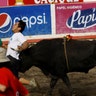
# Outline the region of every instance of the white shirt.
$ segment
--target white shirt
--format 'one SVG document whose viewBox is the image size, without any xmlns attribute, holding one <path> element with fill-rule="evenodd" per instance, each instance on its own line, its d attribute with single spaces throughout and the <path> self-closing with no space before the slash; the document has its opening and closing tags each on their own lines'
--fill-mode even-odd
<svg viewBox="0 0 96 96">
<path fill-rule="evenodd" d="M 15 50 L 18 50 L 18 46 L 21 46 L 26 40 L 26 39 L 21 32 L 17 32 L 19 33 L 14 33 L 10 39 L 8 44 L 8 48 L 7 51 L 6 56 L 10 55 L 15 58 L 18 59 L 19 59 L 19 52 Z M 13 49 L 14 49 L 14 50 L 13 51 Z"/>
</svg>

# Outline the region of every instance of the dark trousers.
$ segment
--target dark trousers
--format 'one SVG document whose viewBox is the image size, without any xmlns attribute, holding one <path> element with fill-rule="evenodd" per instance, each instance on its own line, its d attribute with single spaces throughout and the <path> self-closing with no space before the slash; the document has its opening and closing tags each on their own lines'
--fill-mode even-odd
<svg viewBox="0 0 96 96">
<path fill-rule="evenodd" d="M 14 75 L 18 78 L 19 78 L 19 71 L 20 67 L 21 63 L 20 65 L 21 61 L 16 59 L 13 57 L 9 55 L 10 56 L 6 56 L 10 59 L 10 64 L 11 62 L 10 67 L 10 68 Z"/>
</svg>

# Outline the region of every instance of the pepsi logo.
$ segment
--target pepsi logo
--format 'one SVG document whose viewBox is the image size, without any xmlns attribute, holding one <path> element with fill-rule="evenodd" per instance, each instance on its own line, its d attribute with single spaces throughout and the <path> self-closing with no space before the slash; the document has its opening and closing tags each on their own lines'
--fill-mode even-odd
<svg viewBox="0 0 96 96">
<path fill-rule="evenodd" d="M 12 20 L 10 16 L 6 13 L 1 13 L 0 16 L 0 32 L 3 33 L 7 33 L 11 28 L 12 24 Z"/>
</svg>

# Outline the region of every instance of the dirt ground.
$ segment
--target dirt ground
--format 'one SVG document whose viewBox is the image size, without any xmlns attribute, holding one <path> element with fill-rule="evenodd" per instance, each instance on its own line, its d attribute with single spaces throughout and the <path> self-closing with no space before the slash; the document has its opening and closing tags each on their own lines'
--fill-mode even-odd
<svg viewBox="0 0 96 96">
<path fill-rule="evenodd" d="M 96 67 L 92 69 L 88 72 L 90 73 L 84 74 L 86 73 L 79 73 L 75 72 L 71 73 L 68 73 L 69 78 L 73 88 L 76 91 L 77 95 L 75 96 L 96 96 Z M 33 86 L 24 85 L 29 91 L 31 95 L 32 96 L 44 96 L 44 95 L 47 91 L 49 87 L 50 78 L 49 78 L 44 75 L 43 74 L 40 69 L 36 68 L 37 67 L 33 67 L 31 68 L 23 74 L 24 73 L 20 73 L 20 77 L 21 76 L 27 79 L 31 80 L 33 76 L 34 77 L 35 77 L 39 84 L 40 85 L 40 89 L 32 87 Z M 53 92 L 53 96 L 69 96 L 69 92 L 67 88 L 64 83 L 60 80 L 59 80 Z"/>
</svg>

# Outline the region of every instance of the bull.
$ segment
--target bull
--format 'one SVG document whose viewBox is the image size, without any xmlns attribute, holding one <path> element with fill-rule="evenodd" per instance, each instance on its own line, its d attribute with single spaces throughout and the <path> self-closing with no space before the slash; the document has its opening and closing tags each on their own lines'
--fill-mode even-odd
<svg viewBox="0 0 96 96">
<path fill-rule="evenodd" d="M 24 72 L 26 71 L 33 66 L 35 66 L 41 69 L 44 74 L 51 77 L 50 86 L 50 87 L 47 93 L 48 96 L 51 96 L 54 88 L 56 84 L 59 79 L 62 79 L 65 84 L 66 84 L 69 89 L 70 93 L 70 96 L 75 96 L 73 89 L 72 89 L 70 81 L 67 75 L 67 73 L 72 72 L 83 72 L 88 73 L 89 70 L 96 66 L 96 42 L 95 40 L 89 41 L 91 40 L 72 40 L 74 39 L 69 40 L 62 38 L 54 38 L 56 39 L 52 39 L 42 40 L 33 45 L 27 49 L 22 51 L 20 54 L 20 57 L 22 61 L 20 72 Z M 11 62 L 7 61 L 9 62 L 3 62 L 3 66 L 9 66 L 7 65 Z M 0 65 L 2 65 L 1 62 Z"/>
<path fill-rule="evenodd" d="M 23 72 L 29 69 L 30 67 L 35 66 L 41 69 L 44 74 L 51 77 L 50 86 L 49 91 L 48 89 L 47 95 L 50 96 L 52 95 L 52 92 L 56 84 L 59 79 L 62 79 L 65 84 L 66 84 L 69 89 L 71 96 L 75 96 L 73 89 L 72 89 L 70 81 L 67 75 L 67 73 L 72 72 L 83 72 L 88 73 L 88 71 L 92 68 L 96 66 L 96 42 L 95 40 L 89 41 L 91 40 L 70 40 L 62 38 L 54 38 L 56 39 L 42 40 L 40 41 L 36 44 L 29 48 L 25 50 L 20 53 L 20 57 L 22 61 L 22 66 L 23 66 L 21 70 Z"/>
</svg>

